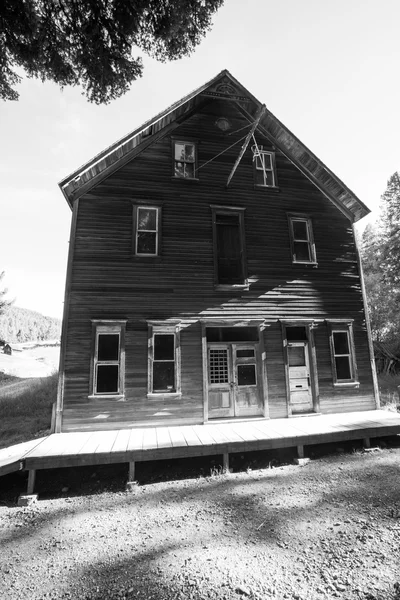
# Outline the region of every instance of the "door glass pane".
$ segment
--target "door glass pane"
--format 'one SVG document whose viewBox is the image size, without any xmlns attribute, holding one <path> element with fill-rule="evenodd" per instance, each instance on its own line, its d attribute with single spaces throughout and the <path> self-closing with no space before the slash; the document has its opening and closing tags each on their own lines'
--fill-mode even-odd
<svg viewBox="0 0 400 600">
<path fill-rule="evenodd" d="M 119 334 L 99 334 L 98 339 L 98 355 L 97 357 L 98 361 L 119 361 Z"/>
<path fill-rule="evenodd" d="M 175 392 L 175 362 L 165 362 L 161 361 L 159 362 L 153 362 L 153 392 L 158 392 L 162 391 L 169 392 Z"/>
<path fill-rule="evenodd" d="M 292 221 L 293 227 L 293 232 L 295 241 L 296 240 L 304 240 L 308 241 L 308 237 L 307 224 L 305 221 L 294 220 Z"/>
<path fill-rule="evenodd" d="M 335 357 L 336 371 L 338 381 L 339 380 L 348 380 L 352 379 L 351 374 L 350 362 L 349 357 L 345 356 L 340 357 Z"/>
<path fill-rule="evenodd" d="M 97 365 L 96 392 L 97 393 L 118 393 L 118 385 L 119 365 Z"/>
<path fill-rule="evenodd" d="M 152 254 L 152 255 L 156 254 L 156 233 L 150 232 L 138 232 L 137 241 L 137 253 L 140 254 Z"/>
<path fill-rule="evenodd" d="M 236 354 L 237 357 L 239 358 L 254 357 L 255 353 L 254 349 L 237 349 Z"/>
<path fill-rule="evenodd" d="M 333 332 L 334 344 L 335 350 L 335 354 L 349 354 L 348 336 L 347 332 L 343 331 L 344 332 Z"/>
<path fill-rule="evenodd" d="M 256 366 L 253 364 L 245 364 L 243 365 L 237 365 L 238 386 L 256 385 Z"/>
<path fill-rule="evenodd" d="M 310 256 L 310 250 L 309 243 L 307 242 L 294 242 L 293 247 L 294 245 L 294 248 L 295 260 L 300 261 L 308 261 L 308 263 L 311 259 Z"/>
<path fill-rule="evenodd" d="M 288 348 L 289 362 L 289 366 L 304 366 L 306 365 L 305 360 L 305 350 L 304 346 L 289 346 Z"/>
<path fill-rule="evenodd" d="M 209 349 L 209 378 L 210 384 L 214 384 L 229 383 L 228 360 L 228 349 Z"/>
<path fill-rule="evenodd" d="M 174 361 L 174 340 L 175 336 L 172 334 L 160 335 L 162 334 L 154 334 L 154 360 L 169 360 Z"/>
</svg>

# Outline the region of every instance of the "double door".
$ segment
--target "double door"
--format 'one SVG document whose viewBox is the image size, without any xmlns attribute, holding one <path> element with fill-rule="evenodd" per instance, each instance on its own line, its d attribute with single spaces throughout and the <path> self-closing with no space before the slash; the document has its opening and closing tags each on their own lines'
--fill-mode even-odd
<svg viewBox="0 0 400 600">
<path fill-rule="evenodd" d="M 208 368 L 208 408 L 209 418 L 236 417 L 263 415 L 263 401 L 261 391 L 260 371 L 258 357 L 258 344 L 246 343 L 209 343 L 207 348 Z"/>
</svg>

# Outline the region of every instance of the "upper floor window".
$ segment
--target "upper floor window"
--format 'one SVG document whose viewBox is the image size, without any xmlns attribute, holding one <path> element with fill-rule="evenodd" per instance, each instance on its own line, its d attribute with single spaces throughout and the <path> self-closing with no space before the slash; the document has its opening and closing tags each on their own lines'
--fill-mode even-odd
<svg viewBox="0 0 400 600">
<path fill-rule="evenodd" d="M 157 207 L 137 206 L 134 209 L 134 254 L 142 256 L 159 256 L 160 223 L 161 208 Z"/>
<path fill-rule="evenodd" d="M 125 321 L 93 321 L 94 339 L 93 357 L 92 362 L 91 393 L 95 396 L 120 396 L 124 394 L 124 345 Z"/>
<path fill-rule="evenodd" d="M 229 285 L 246 284 L 246 279 L 245 245 L 244 224 L 244 209 L 238 209 L 212 206 L 213 233 L 214 249 L 215 277 L 216 283 Z"/>
<path fill-rule="evenodd" d="M 316 255 L 312 229 L 311 219 L 302 215 L 288 215 L 292 258 L 293 263 L 316 263 Z"/>
<path fill-rule="evenodd" d="M 193 142 L 179 141 L 173 141 L 174 155 L 174 176 L 180 178 L 193 179 L 197 177 L 196 170 L 196 146 Z"/>
<path fill-rule="evenodd" d="M 339 321 L 329 322 L 330 330 L 330 342 L 332 363 L 333 377 L 334 384 L 357 383 L 357 374 L 353 334 L 352 324 L 347 322 Z"/>
<path fill-rule="evenodd" d="M 254 150 L 255 174 L 255 181 L 256 185 L 267 187 L 276 187 L 276 179 L 275 156 L 275 152 L 265 151 L 259 146 L 255 152 Z"/>
</svg>

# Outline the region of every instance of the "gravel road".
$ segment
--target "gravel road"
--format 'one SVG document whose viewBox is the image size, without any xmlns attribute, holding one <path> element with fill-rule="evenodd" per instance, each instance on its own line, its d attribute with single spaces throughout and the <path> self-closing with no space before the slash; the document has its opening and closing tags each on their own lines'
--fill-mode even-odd
<svg viewBox="0 0 400 600">
<path fill-rule="evenodd" d="M 288 465 L 274 467 L 275 461 L 265 464 L 275 468 L 252 468 L 227 475 L 206 476 L 141 483 L 130 494 L 124 491 L 124 467 L 39 472 L 38 483 L 41 494 L 36 504 L 25 508 L 16 507 L 15 497 L 24 490 L 24 483 L 16 475 L 2 478 L 0 497 L 0 597 L 5 600 L 31 599 L 117 600 L 194 600 L 283 599 L 306 600 L 337 598 L 348 600 L 400 600 L 400 448 L 395 446 L 371 452 L 338 453 L 318 458 L 303 467 Z M 174 465 L 166 462 L 155 466 L 159 476 L 168 469 L 172 478 Z M 138 475 L 145 473 L 146 465 L 141 464 Z"/>
</svg>

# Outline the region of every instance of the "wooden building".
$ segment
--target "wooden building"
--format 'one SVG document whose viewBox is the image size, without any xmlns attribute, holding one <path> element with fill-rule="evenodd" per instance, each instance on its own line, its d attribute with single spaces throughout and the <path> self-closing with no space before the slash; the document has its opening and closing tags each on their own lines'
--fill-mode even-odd
<svg viewBox="0 0 400 600">
<path fill-rule="evenodd" d="M 72 223 L 61 350 L 59 390 L 53 430 L 63 432 L 200 424 L 225 419 L 273 419 L 306 415 L 366 411 L 379 407 L 373 352 L 366 313 L 361 268 L 352 226 L 370 210 L 258 100 L 226 70 L 210 81 L 110 147 L 61 182 L 60 187 L 72 211 Z"/>
</svg>

